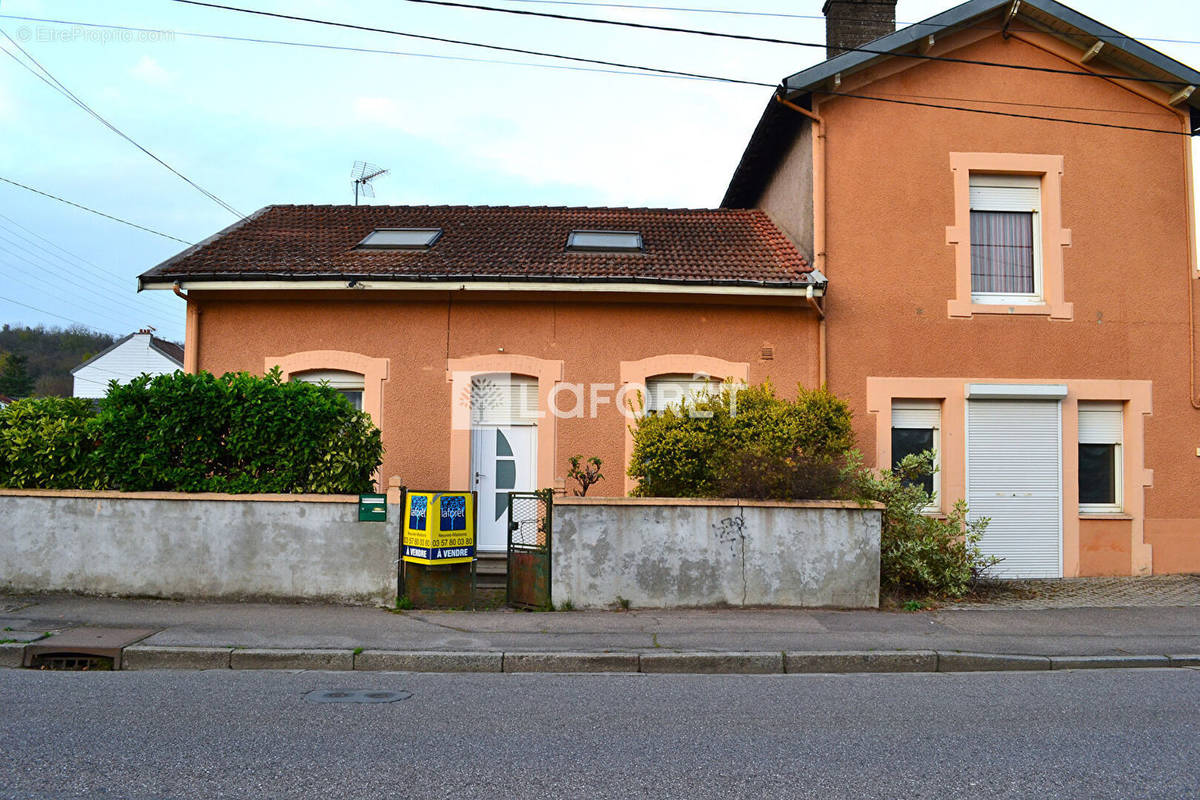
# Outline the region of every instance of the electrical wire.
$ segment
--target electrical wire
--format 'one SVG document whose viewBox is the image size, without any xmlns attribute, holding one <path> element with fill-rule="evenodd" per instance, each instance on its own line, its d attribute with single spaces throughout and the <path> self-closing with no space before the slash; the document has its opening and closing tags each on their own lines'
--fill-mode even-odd
<svg viewBox="0 0 1200 800">
<path fill-rule="evenodd" d="M 115 221 L 134 228 L 190 246 L 195 244 L 188 241 L 118 217 L 114 216 L 32 187 L 4 177 L 0 176 L 0 181 L 69 205 L 99 216 Z"/>
<path fill-rule="evenodd" d="M 507 0 L 507 2 L 541 5 L 591 7 L 615 9 L 645 10 L 775 18 L 825 21 L 830 20 L 861 22 L 859 18 L 837 15 L 813 15 L 773 12 L 694 7 L 688 7 L 617 3 L 611 2 L 586 2 L 582 0 Z M 1180 39 L 1140 36 L 1121 36 L 1118 40 L 1096 37 L 1108 42 L 1131 39 L 1179 44 L 1200 45 L 1200 41 Z M 925 27 L 939 29 L 956 27 L 959 23 L 935 23 L 927 21 L 899 21 L 895 24 L 908 27 Z"/>
<path fill-rule="evenodd" d="M 496 7 L 450 0 L 402 0 L 409 3 L 482 11 L 522 16 L 588 23 L 664 32 L 681 33 L 744 41 L 826 49 L 826 42 L 812 42 L 690 28 L 594 18 Z M 1189 82 L 1170 79 L 1158 80 L 1125 75 L 1074 70 L 915 53 L 875 49 L 867 47 L 838 47 L 844 51 L 922 60 L 982 66 L 1043 73 L 1138 81 L 1177 86 L 1190 86 Z M 172 0 L 180 3 L 262 14 L 269 12 L 252 11 L 195 0 Z"/>
<path fill-rule="evenodd" d="M 360 31 L 377 33 L 421 40 L 474 47 L 505 52 L 509 52 L 626 69 L 630 69 L 730 83 L 774 88 L 776 84 L 730 78 L 699 73 L 638 65 L 568 55 L 522 48 L 518 48 L 393 30 L 340 22 L 202 2 L 195 0 L 171 0 L 176 2 L 248 14 L 303 22 Z"/>
<path fill-rule="evenodd" d="M 634 71 L 630 69 L 613 69 L 509 60 L 480 58 L 408 51 L 272 39 L 172 30 L 170 36 L 285 46 L 360 53 L 434 59 L 439 60 L 572 71 L 650 78 L 713 81 L 725 81 L 720 78 L 708 78 L 700 76 L 668 74 Z M 0 19 L 5 19 L 143 33 L 165 33 L 159 29 L 124 26 L 76 21 L 0 14 Z M 755 85 L 768 86 L 764 83 Z"/>
<path fill-rule="evenodd" d="M 17 300 L 4 296 L 0 296 L 0 301 L 8 302 L 17 305 L 73 323 L 112 335 L 113 331 L 83 322 L 45 309 L 39 308 Z"/>
<path fill-rule="evenodd" d="M 0 34 L 36 66 L 36 70 L 24 62 L 14 54 L 5 49 L 7 55 L 52 88 L 62 94 L 88 114 L 149 157 L 230 213 L 240 218 L 245 216 L 216 195 L 202 187 L 125 133 L 102 116 L 57 79 L 40 63 L 5 32 L 0 28 Z"/>
<path fill-rule="evenodd" d="M 929 108 L 1032 120 L 1055 122 L 1140 132 L 1145 132 L 1188 137 L 1194 134 L 1184 132 L 1118 124 L 1079 120 L 1075 120 L 987 109 L 978 109 L 961 106 L 953 106 L 884 97 L 832 91 L 833 90 L 817 90 L 820 94 L 864 100 Z"/>
</svg>

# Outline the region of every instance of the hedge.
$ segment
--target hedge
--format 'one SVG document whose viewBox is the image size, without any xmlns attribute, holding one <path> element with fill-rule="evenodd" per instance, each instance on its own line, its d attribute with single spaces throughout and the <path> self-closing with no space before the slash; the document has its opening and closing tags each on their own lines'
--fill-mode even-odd
<svg viewBox="0 0 1200 800">
<path fill-rule="evenodd" d="M 111 384 L 94 415 L 83 401 L 56 397 L 19 401 L 0 413 L 0 485 L 15 488 L 103 488 L 131 491 L 161 490 L 191 492 L 262 493 L 359 493 L 373 489 L 372 475 L 382 461 L 381 436 L 367 415 L 354 409 L 342 395 L 327 386 L 282 381 L 277 369 L 262 378 L 245 373 L 144 375 L 125 385 Z"/>
</svg>

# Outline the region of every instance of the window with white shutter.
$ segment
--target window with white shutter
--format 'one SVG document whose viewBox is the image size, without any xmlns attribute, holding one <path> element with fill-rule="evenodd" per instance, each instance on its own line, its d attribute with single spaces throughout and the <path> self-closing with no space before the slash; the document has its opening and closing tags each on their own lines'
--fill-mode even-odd
<svg viewBox="0 0 1200 800">
<path fill-rule="evenodd" d="M 1079 505 L 1081 513 L 1107 513 L 1120 512 L 1123 506 L 1122 483 L 1123 404 L 1119 402 L 1080 402 L 1078 414 L 1079 446 Z"/>
<path fill-rule="evenodd" d="M 893 468 L 908 455 L 930 450 L 934 452 L 934 473 L 921 481 L 926 492 L 934 498 L 927 510 L 934 510 L 941 506 L 937 496 L 940 490 L 940 452 L 941 402 L 937 400 L 897 400 L 892 402 L 892 421 L 891 452 Z"/>
<path fill-rule="evenodd" d="M 1041 204 L 1040 178 L 1036 176 L 972 174 L 970 178 L 970 241 L 972 298 L 974 302 L 996 304 L 1040 303 L 1042 299 L 1041 230 L 1040 216 Z"/>
<path fill-rule="evenodd" d="M 323 385 L 327 385 L 336 390 L 346 398 L 356 410 L 361 411 L 363 406 L 364 376 L 358 373 L 336 370 L 312 370 L 304 372 L 297 373 L 292 376 L 292 380 L 297 380 L 308 383 Z"/>
<path fill-rule="evenodd" d="M 700 374 L 666 374 L 648 378 L 646 382 L 646 398 L 645 411 L 649 414 L 659 413 L 670 407 L 680 408 L 689 402 L 693 402 L 697 397 L 719 393 L 721 381 Z"/>
</svg>

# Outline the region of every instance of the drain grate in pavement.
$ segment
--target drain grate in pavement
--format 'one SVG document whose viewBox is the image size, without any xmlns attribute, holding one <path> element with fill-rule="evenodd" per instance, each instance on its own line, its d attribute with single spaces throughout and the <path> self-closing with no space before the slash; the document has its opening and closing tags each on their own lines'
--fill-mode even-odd
<svg viewBox="0 0 1200 800">
<path fill-rule="evenodd" d="M 331 690 L 314 690 L 305 694 L 305 700 L 316 703 L 390 703 L 407 699 L 412 696 L 410 692 L 402 690 L 398 691 L 370 690 L 344 689 L 333 689 Z"/>
</svg>

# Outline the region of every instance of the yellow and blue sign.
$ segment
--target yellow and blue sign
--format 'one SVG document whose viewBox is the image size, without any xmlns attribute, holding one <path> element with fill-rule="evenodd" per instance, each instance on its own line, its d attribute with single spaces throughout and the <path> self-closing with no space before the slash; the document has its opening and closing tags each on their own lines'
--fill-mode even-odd
<svg viewBox="0 0 1200 800">
<path fill-rule="evenodd" d="M 402 556 L 405 561 L 423 564 L 447 564 L 471 562 L 475 556 L 475 506 L 473 492 L 408 492 L 405 500 Z"/>
</svg>

